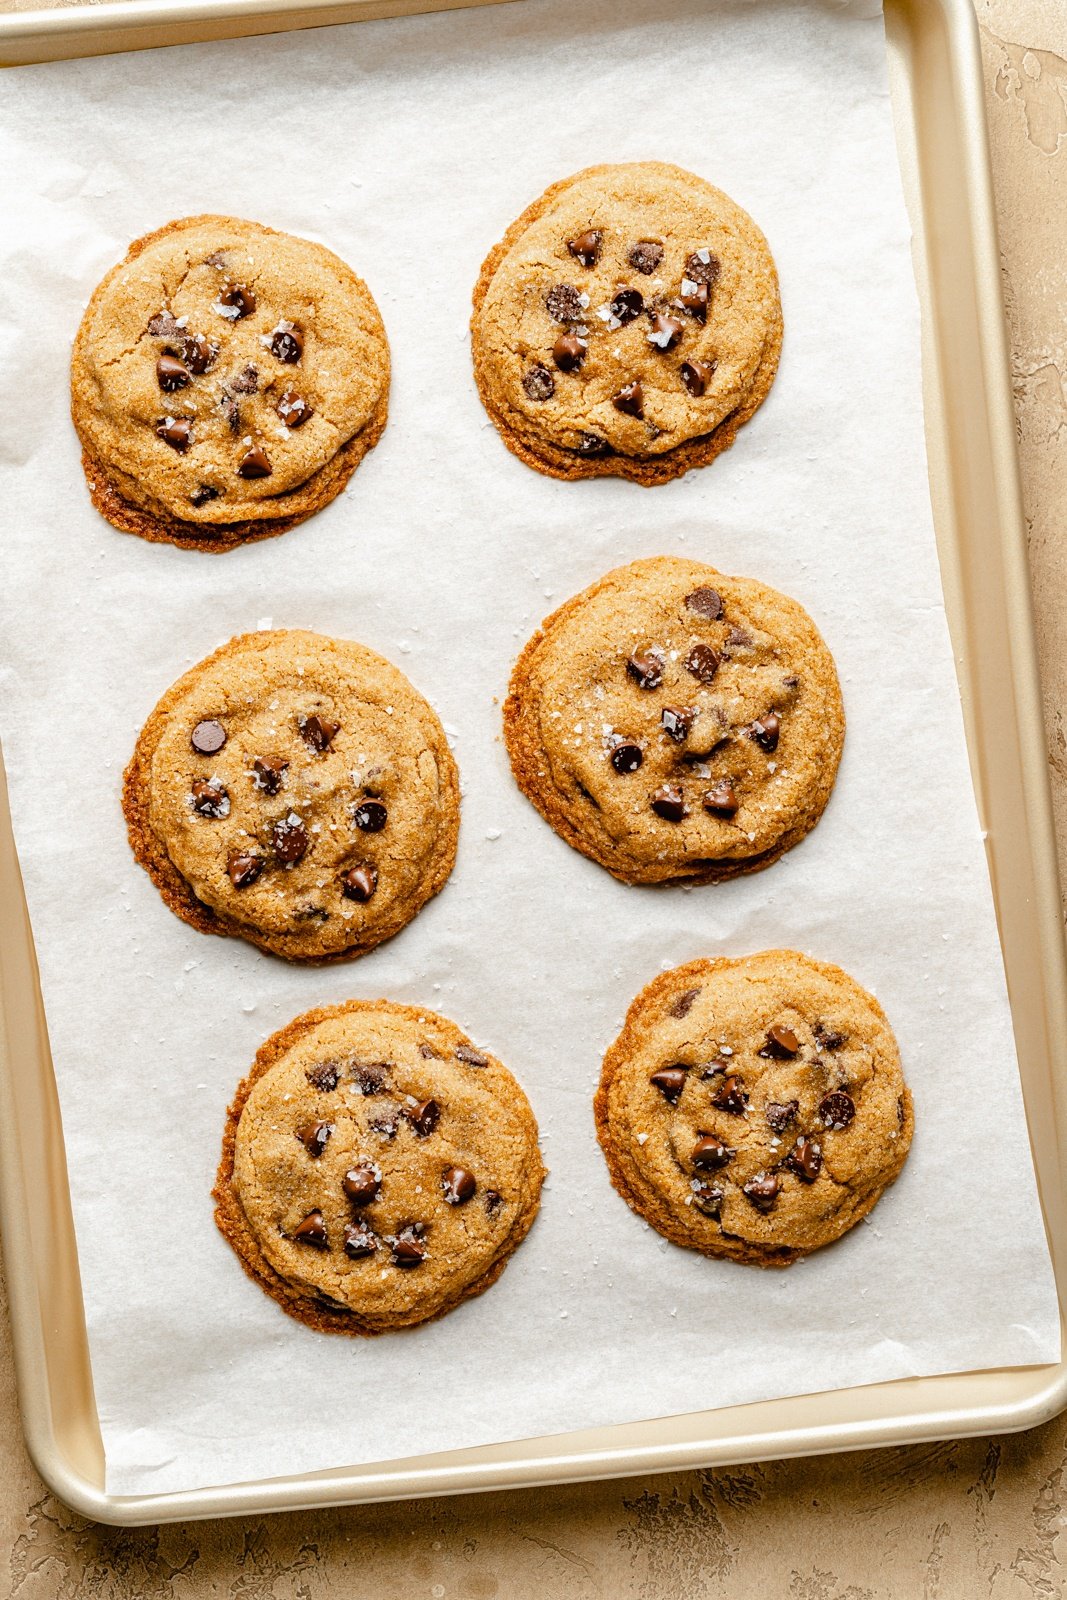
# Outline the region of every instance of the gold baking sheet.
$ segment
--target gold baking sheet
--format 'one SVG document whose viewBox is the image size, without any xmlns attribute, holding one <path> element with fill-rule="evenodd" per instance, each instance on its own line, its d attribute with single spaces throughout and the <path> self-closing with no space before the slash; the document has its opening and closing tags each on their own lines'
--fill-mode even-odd
<svg viewBox="0 0 1067 1600">
<path fill-rule="evenodd" d="M 946 601 L 958 663 L 970 752 L 988 848 L 1038 1179 L 1061 1296 L 1067 1277 L 1063 1152 L 1067 1145 L 1061 1069 L 1067 1029 L 1067 982 L 1001 301 L 976 27 L 969 0 L 885 0 L 892 86 L 923 314 L 928 454 Z M 60 1498 L 92 1518 L 119 1523 L 142 1523 L 593 1478 L 1029 1427 L 1067 1406 L 1067 1364 L 910 1380 L 365 1467 L 150 1497 L 108 1497 L 89 1363 L 59 1115 L 33 953 L 6 804 L 0 791 L 0 1204 L 23 1420 L 34 1464 Z M 246 0 L 118 0 L 99 6 L 0 15 L 0 60 L 32 60 L 437 9 L 430 4 L 320 4 L 296 9 Z"/>
</svg>

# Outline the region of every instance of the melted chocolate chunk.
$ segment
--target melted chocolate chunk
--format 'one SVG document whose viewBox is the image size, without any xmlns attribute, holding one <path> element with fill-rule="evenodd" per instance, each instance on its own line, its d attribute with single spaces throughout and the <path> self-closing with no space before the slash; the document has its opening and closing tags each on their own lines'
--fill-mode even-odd
<svg viewBox="0 0 1067 1600">
<path fill-rule="evenodd" d="M 390 1140 L 396 1136 L 398 1130 L 400 1117 L 400 1108 L 394 1104 L 376 1113 L 368 1121 L 368 1125 L 371 1130 L 383 1137 Z"/>
<path fill-rule="evenodd" d="M 293 1230 L 290 1236 L 293 1240 L 325 1251 L 329 1246 L 328 1236 L 322 1212 L 314 1209 Z"/>
<path fill-rule="evenodd" d="M 676 823 L 682 821 L 687 812 L 683 794 L 678 785 L 666 784 L 656 790 L 651 797 L 650 805 L 655 814 L 666 820 Z"/>
<path fill-rule="evenodd" d="M 353 812 L 353 819 L 356 827 L 363 831 L 374 833 L 382 831 L 386 825 L 388 813 L 386 807 L 379 801 L 372 799 L 368 799 L 357 805 Z"/>
<path fill-rule="evenodd" d="M 717 1108 L 731 1115 L 744 1116 L 750 1097 L 744 1088 L 743 1080 L 739 1075 L 731 1073 L 724 1077 L 723 1082 L 712 1096 L 712 1104 Z"/>
<path fill-rule="evenodd" d="M 843 1129 L 850 1125 L 856 1114 L 855 1104 L 851 1096 L 843 1091 L 829 1092 L 821 1102 L 818 1109 L 819 1116 L 826 1127 L 837 1130 Z"/>
<path fill-rule="evenodd" d="M 424 1239 L 425 1225 L 416 1221 L 403 1227 L 390 1242 L 392 1250 L 392 1258 L 395 1265 L 407 1269 L 415 1268 L 426 1259 L 427 1249 Z"/>
<path fill-rule="evenodd" d="M 177 321 L 169 310 L 164 310 L 150 318 L 146 331 L 150 336 L 177 339 L 181 338 L 184 332 L 182 325 Z"/>
<path fill-rule="evenodd" d="M 440 1119 L 440 1105 L 431 1098 L 419 1103 L 405 1113 L 416 1135 L 423 1138 L 429 1136 L 436 1128 Z"/>
<path fill-rule="evenodd" d="M 733 816 L 739 808 L 739 801 L 729 779 L 722 779 L 702 795 L 702 806 L 711 814 L 726 817 Z"/>
<path fill-rule="evenodd" d="M 351 1073 L 353 1080 L 364 1097 L 376 1095 L 388 1085 L 390 1074 L 389 1062 L 357 1062 L 352 1064 Z"/>
<path fill-rule="evenodd" d="M 477 1187 L 473 1174 L 463 1167 L 450 1167 L 442 1174 L 442 1189 L 445 1202 L 453 1207 L 467 1203 L 474 1195 Z"/>
<path fill-rule="evenodd" d="M 232 392 L 243 394 L 254 394 L 258 392 L 259 383 L 258 376 L 258 369 L 253 365 L 248 365 L 228 381 Z"/>
<path fill-rule="evenodd" d="M 617 290 L 609 305 L 610 314 L 620 325 L 625 326 L 635 320 L 644 311 L 644 300 L 640 290 L 623 286 Z"/>
<path fill-rule="evenodd" d="M 308 1123 L 295 1130 L 295 1136 L 305 1147 L 309 1155 L 315 1159 L 321 1156 L 333 1131 L 333 1124 L 321 1120 Z"/>
<path fill-rule="evenodd" d="M 224 288 L 218 297 L 217 306 L 228 319 L 233 321 L 245 318 L 255 312 L 257 303 L 254 292 L 248 287 L 233 283 Z"/>
<path fill-rule="evenodd" d="M 690 359 L 681 363 L 679 370 L 683 385 L 689 394 L 695 398 L 703 397 L 716 371 L 717 363 Z"/>
<path fill-rule="evenodd" d="M 469 1044 L 461 1043 L 455 1049 L 454 1053 L 457 1059 L 469 1066 L 480 1069 L 485 1068 L 489 1065 L 489 1058 Z"/>
<path fill-rule="evenodd" d="M 192 422 L 185 418 L 166 418 L 158 423 L 155 430 L 158 437 L 179 453 L 184 453 L 192 443 Z"/>
<path fill-rule="evenodd" d="M 549 368 L 540 363 L 536 363 L 524 373 L 522 384 L 524 391 L 531 400 L 542 402 L 551 399 L 555 392 L 555 380 Z"/>
<path fill-rule="evenodd" d="M 314 414 L 313 409 L 305 399 L 293 391 L 285 391 L 278 400 L 276 411 L 283 424 L 290 429 L 298 429 Z"/>
<path fill-rule="evenodd" d="M 822 1049 L 832 1053 L 841 1049 L 847 1042 L 847 1035 L 842 1032 L 828 1027 L 823 1022 L 818 1022 L 813 1030 L 816 1041 Z"/>
<path fill-rule="evenodd" d="M 361 1259 L 371 1256 L 377 1250 L 379 1242 L 377 1234 L 366 1223 L 345 1223 L 343 1235 L 343 1251 L 350 1259 Z"/>
<path fill-rule="evenodd" d="M 640 380 L 634 380 L 623 387 L 613 398 L 612 405 L 621 413 L 626 414 L 642 420 L 644 416 L 643 399 L 643 389 Z"/>
<path fill-rule="evenodd" d="M 601 250 L 603 235 L 601 229 L 589 229 L 567 243 L 568 250 L 585 268 L 594 268 L 598 262 Z"/>
<path fill-rule="evenodd" d="M 657 312 L 652 317 L 652 328 L 647 337 L 647 341 L 662 352 L 672 351 L 681 340 L 685 330 L 685 325 L 681 320 L 664 312 Z"/>
<path fill-rule="evenodd" d="M 651 1074 L 649 1081 L 663 1096 L 671 1104 L 676 1104 L 685 1086 L 687 1072 L 685 1066 L 677 1065 L 657 1070 Z"/>
<path fill-rule="evenodd" d="M 163 392 L 172 393 L 185 387 L 192 382 L 192 374 L 184 362 L 172 354 L 164 353 L 158 357 L 156 368 L 158 386 Z"/>
<path fill-rule="evenodd" d="M 230 808 L 228 792 L 222 784 L 214 780 L 193 779 L 191 786 L 193 801 L 193 809 L 199 814 L 212 819 L 221 819 L 228 815 Z"/>
<path fill-rule="evenodd" d="M 250 447 L 237 466 L 237 473 L 245 479 L 257 479 L 271 475 L 272 467 L 268 457 L 262 446 L 257 444 Z"/>
<path fill-rule="evenodd" d="M 694 1205 L 705 1215 L 715 1220 L 719 1219 L 725 1194 L 721 1187 L 701 1179 L 694 1178 L 689 1181 Z"/>
<path fill-rule="evenodd" d="M 654 646 L 646 649 L 634 649 L 626 663 L 627 671 L 643 690 L 652 690 L 658 688 L 662 682 L 665 659 L 664 652 L 658 647 Z"/>
<path fill-rule="evenodd" d="M 552 357 L 560 372 L 569 373 L 577 371 L 584 361 L 587 353 L 586 343 L 574 333 L 569 332 L 560 335 L 553 344 Z"/>
<path fill-rule="evenodd" d="M 370 1163 L 364 1163 L 347 1171 L 342 1181 L 343 1191 L 354 1206 L 361 1207 L 371 1204 L 377 1199 L 381 1186 L 380 1171 Z"/>
<path fill-rule="evenodd" d="M 683 1018 L 688 1014 L 701 991 L 699 986 L 684 991 L 669 1007 L 669 1014 L 676 1018 Z"/>
<path fill-rule="evenodd" d="M 290 812 L 287 816 L 276 823 L 272 831 L 272 845 L 276 856 L 284 865 L 294 865 L 300 862 L 306 854 L 310 844 L 310 839 L 302 821 L 295 812 Z"/>
<path fill-rule="evenodd" d="M 709 287 L 706 283 L 684 278 L 678 304 L 684 313 L 702 324 L 706 323 L 709 299 Z"/>
<path fill-rule="evenodd" d="M 775 1133 L 780 1133 L 792 1122 L 796 1119 L 799 1111 L 799 1103 L 796 1099 L 785 1103 L 775 1102 L 769 1102 L 765 1108 L 765 1117 L 768 1124 Z"/>
<path fill-rule="evenodd" d="M 551 317 L 558 322 L 565 324 L 582 322 L 586 314 L 579 291 L 570 284 L 559 284 L 550 289 L 545 296 L 546 307 Z"/>
<path fill-rule="evenodd" d="M 698 642 L 691 647 L 685 659 L 685 669 L 699 681 L 705 684 L 712 683 L 720 665 L 720 657 L 709 645 Z"/>
<path fill-rule="evenodd" d="M 799 1053 L 800 1044 L 796 1034 L 786 1026 L 776 1024 L 767 1031 L 765 1044 L 759 1052 L 760 1056 L 784 1059 L 794 1057 Z"/>
<path fill-rule="evenodd" d="M 777 1175 L 761 1171 L 742 1186 L 742 1192 L 754 1207 L 761 1212 L 766 1213 L 772 1210 L 780 1192 L 781 1182 Z"/>
<path fill-rule="evenodd" d="M 770 711 L 764 717 L 753 722 L 747 731 L 749 736 L 762 749 L 767 753 L 771 753 L 778 747 L 780 731 L 780 720 L 776 713 Z"/>
<path fill-rule="evenodd" d="M 378 882 L 378 872 L 374 863 L 362 862 L 346 870 L 340 877 L 342 896 L 362 904 L 368 902 L 375 892 Z"/>
<path fill-rule="evenodd" d="M 341 724 L 314 713 L 298 718 L 298 725 L 301 736 L 308 747 L 320 753 L 325 752 L 340 729 Z"/>
<path fill-rule="evenodd" d="M 641 240 L 634 244 L 628 252 L 627 261 L 633 269 L 644 275 L 651 275 L 659 265 L 663 257 L 663 247 L 660 243 L 650 240 Z"/>
<path fill-rule="evenodd" d="M 199 722 L 193 729 L 190 737 L 192 748 L 200 755 L 212 755 L 218 753 L 226 743 L 227 735 L 221 724 L 212 718 Z"/>
<path fill-rule="evenodd" d="M 784 1165 L 806 1184 L 813 1184 L 818 1177 L 822 1164 L 821 1146 L 809 1136 L 799 1135 L 793 1149 L 785 1159 Z"/>
<path fill-rule="evenodd" d="M 293 323 L 281 322 L 272 334 L 270 348 L 272 353 L 278 361 L 284 364 L 296 364 L 301 359 L 304 345 L 302 332 Z"/>
<path fill-rule="evenodd" d="M 585 432 L 580 435 L 577 447 L 577 454 L 583 457 L 598 457 L 608 455 L 612 453 L 611 447 L 607 441 L 594 433 Z"/>
<path fill-rule="evenodd" d="M 306 1069 L 305 1075 L 309 1083 L 315 1088 L 322 1092 L 331 1092 L 336 1089 L 339 1079 L 339 1073 L 336 1063 L 330 1062 L 323 1062 Z"/>
<path fill-rule="evenodd" d="M 274 795 L 278 793 L 282 783 L 284 772 L 289 768 L 289 762 L 283 758 L 272 756 L 256 757 L 253 762 L 253 777 L 256 788 L 270 795 Z"/>
<path fill-rule="evenodd" d="M 725 1167 L 737 1152 L 713 1135 L 702 1135 L 698 1139 L 691 1156 L 693 1165 L 703 1170 L 715 1171 Z"/>
<path fill-rule="evenodd" d="M 690 254 L 685 263 L 685 275 L 691 280 L 713 286 L 720 275 L 721 265 L 719 258 L 705 248 Z"/>
<path fill-rule="evenodd" d="M 713 587 L 701 586 L 685 596 L 685 606 L 695 614 L 709 620 L 720 620 L 723 615 L 723 604 L 720 594 Z"/>
<path fill-rule="evenodd" d="M 683 743 L 688 737 L 697 714 L 695 708 L 676 706 L 663 706 L 661 713 L 661 725 L 667 736 L 677 743 Z"/>
<path fill-rule="evenodd" d="M 638 770 L 643 762 L 643 753 L 640 746 L 631 742 L 623 741 L 615 746 L 610 753 L 611 764 L 616 772 L 620 774 L 629 774 Z"/>
<path fill-rule="evenodd" d="M 210 369 L 218 355 L 219 347 L 200 335 L 187 334 L 182 337 L 179 344 L 181 358 L 193 374 L 200 375 Z"/>
</svg>

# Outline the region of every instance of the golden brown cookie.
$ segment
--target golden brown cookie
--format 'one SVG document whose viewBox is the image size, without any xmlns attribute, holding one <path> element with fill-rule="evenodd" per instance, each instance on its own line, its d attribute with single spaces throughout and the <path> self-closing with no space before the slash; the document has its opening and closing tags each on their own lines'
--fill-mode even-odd
<svg viewBox="0 0 1067 1600">
<path fill-rule="evenodd" d="M 450 1021 L 431 1012 L 383 1001 L 357 1001 L 307 1012 L 265 1041 L 229 1109 L 214 1197 L 217 1224 L 248 1272 L 288 1313 L 319 1331 L 366 1335 L 407 1327 L 441 1316 L 493 1284 L 535 1220 L 544 1176 L 536 1120 L 520 1086 L 499 1060 L 478 1048 Z"/>
<path fill-rule="evenodd" d="M 553 613 L 525 648 L 514 669 L 503 714 L 507 749 L 517 784 L 562 838 L 625 882 L 647 884 L 679 880 L 714 882 L 765 867 L 794 845 L 818 822 L 833 788 L 844 737 L 844 715 L 834 661 L 810 617 L 797 602 L 751 579 L 729 577 L 699 562 L 660 556 L 616 569 Z"/>
<path fill-rule="evenodd" d="M 236 935 L 291 961 L 319 963 L 358 956 L 400 931 L 445 883 L 455 862 L 459 815 L 458 774 L 442 727 L 432 708 L 397 668 L 365 646 L 296 629 L 239 635 L 187 672 L 163 696 L 144 726 L 125 774 L 123 802 L 132 848 L 173 911 L 202 932 Z"/>
<path fill-rule="evenodd" d="M 596 1127 L 614 1185 L 631 1207 L 669 1240 L 679 1245 L 749 1264 L 783 1266 L 839 1238 L 866 1215 L 903 1168 L 913 1133 L 913 1110 L 894 1036 L 879 1004 L 840 968 L 788 950 L 773 950 L 736 960 L 698 960 L 656 977 L 632 1002 L 622 1033 L 607 1053 L 595 1102 Z"/>
<path fill-rule="evenodd" d="M 93 293 L 79 329 L 72 358 L 72 418 L 83 447 L 83 466 L 95 506 L 115 527 L 146 538 L 215 552 L 284 532 L 330 503 L 383 433 L 387 414 L 390 362 L 384 327 L 368 287 L 341 259 L 319 244 L 239 219 L 209 215 L 180 219 L 136 241 Z"/>
<path fill-rule="evenodd" d="M 765 239 L 753 220 L 722 191 L 678 166 L 653 161 L 591 167 L 553 185 L 521 215 L 487 257 L 475 290 L 472 337 L 475 376 L 484 405 L 509 449 L 533 468 L 557 478 L 623 476 L 645 485 L 660 484 L 709 462 L 730 444 L 770 391 L 781 351 L 782 322 L 776 270 Z"/>
</svg>

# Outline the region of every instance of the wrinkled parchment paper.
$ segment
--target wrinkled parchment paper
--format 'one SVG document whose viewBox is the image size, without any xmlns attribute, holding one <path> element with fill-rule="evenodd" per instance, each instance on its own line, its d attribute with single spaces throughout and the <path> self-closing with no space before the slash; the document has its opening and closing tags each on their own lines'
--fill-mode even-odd
<svg viewBox="0 0 1067 1600">
<path fill-rule="evenodd" d="M 529 0 L 498 8 L 8 72 L 0 160 L 8 191 L 0 254 L 3 331 L 3 738 L 61 1096 L 109 1491 L 148 1493 L 380 1459 L 920 1374 L 1056 1359 L 1057 1309 L 1033 1179 L 987 873 L 969 777 L 929 509 L 921 412 L 917 304 L 887 95 L 881 11 L 869 0 Z M 850 726 L 836 793 L 816 833 L 769 871 L 713 889 L 626 888 L 561 844 L 513 788 L 499 736 L 499 705 L 515 653 L 545 613 L 613 565 L 662 551 L 690 555 L 777 585 L 810 608 L 838 660 Z M 390 656 L 436 704 L 451 735 L 465 786 L 459 866 L 446 890 L 396 941 L 351 966 L 296 971 L 238 942 L 202 937 L 173 917 L 128 852 L 119 805 L 119 777 L 143 718 L 174 678 L 231 634 L 272 623 L 355 637 Z M 318 1336 L 288 1319 L 244 1276 L 214 1228 L 209 1198 L 226 1104 L 263 1037 L 310 1005 L 379 994 L 440 1009 L 502 1056 L 530 1092 L 552 1171 L 540 1221 L 493 1291 L 424 1330 L 367 1341 Z M 90 290 L 135 237 L 175 216 L 206 211 L 244 215 L 325 241 L 365 275 L 383 311 L 395 358 L 391 423 L 344 497 L 297 532 L 218 558 L 118 535 L 91 510 L 67 413 L 68 348 Z M 534 475 L 505 452 L 479 406 L 469 369 L 468 300 L 484 253 L 548 182 L 593 162 L 645 157 L 679 161 L 727 189 L 764 227 L 781 270 L 785 356 L 770 400 L 714 466 L 653 492 L 612 480 L 570 486 Z M 838 1246 L 781 1274 L 710 1262 L 664 1243 L 613 1194 L 595 1142 L 590 1104 L 601 1057 L 634 994 L 662 965 L 782 944 L 840 963 L 877 994 L 896 1028 L 917 1105 L 917 1135 L 905 1175 L 868 1220 Z"/>
</svg>

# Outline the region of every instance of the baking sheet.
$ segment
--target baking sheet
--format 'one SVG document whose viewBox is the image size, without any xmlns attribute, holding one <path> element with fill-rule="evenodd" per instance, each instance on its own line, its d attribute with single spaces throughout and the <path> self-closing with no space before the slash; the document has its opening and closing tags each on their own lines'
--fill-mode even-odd
<svg viewBox="0 0 1067 1600">
<path fill-rule="evenodd" d="M 993 918 L 939 587 L 922 444 L 916 300 L 886 92 L 881 16 L 870 4 L 526 3 L 513 7 L 37 69 L 7 76 L 11 108 L 1 146 L 12 193 L 2 264 L 5 562 L 0 720 L 62 1103 L 109 1493 L 162 1492 L 918 1374 L 1056 1360 L 1059 1323 L 1030 1163 Z M 323 972 L 293 971 L 239 944 L 201 938 L 171 916 L 127 853 L 117 795 L 121 769 L 145 713 L 176 675 L 226 637 L 268 620 L 355 636 L 392 657 L 432 699 L 451 731 L 466 790 L 459 865 L 447 889 L 398 940 L 357 964 Z M 613 564 L 671 550 L 773 582 L 808 605 L 838 659 L 850 724 L 836 795 L 814 835 L 767 873 L 712 889 L 643 891 L 616 884 L 557 840 L 513 789 L 497 731 L 511 659 L 544 613 Z M 378 993 L 439 1008 L 500 1054 L 524 1082 L 539 1115 L 552 1174 L 535 1230 L 493 1291 L 430 1328 L 371 1342 L 322 1339 L 286 1319 L 241 1274 L 212 1226 L 209 1196 L 225 1104 L 263 1036 L 310 1004 Z M 65 411 L 68 346 L 88 292 L 133 236 L 176 214 L 224 210 L 322 238 L 366 276 L 380 303 L 395 354 L 392 422 L 344 498 L 299 531 L 220 559 L 145 545 L 112 532 L 89 508 Z M 470 289 L 487 246 L 548 181 L 589 162 L 650 156 L 680 161 L 723 185 L 766 229 L 782 275 L 787 347 L 772 397 L 713 468 L 651 493 L 620 482 L 562 485 L 531 474 L 504 452 L 473 394 L 466 330 Z M 608 1187 L 589 1110 L 600 1059 L 632 996 L 660 964 L 782 943 L 840 962 L 878 994 L 897 1030 L 917 1105 L 918 1133 L 904 1176 L 865 1225 L 832 1250 L 781 1274 L 752 1273 L 675 1250 L 633 1217 Z"/>
</svg>

